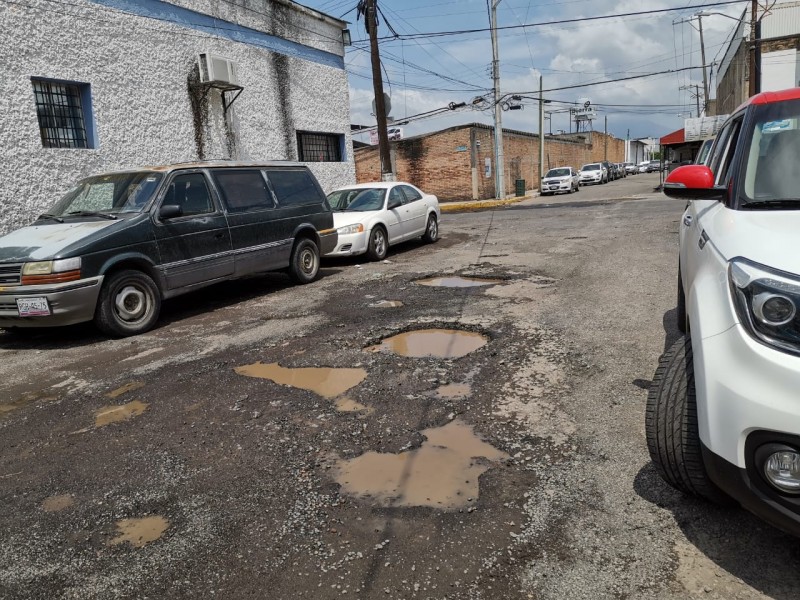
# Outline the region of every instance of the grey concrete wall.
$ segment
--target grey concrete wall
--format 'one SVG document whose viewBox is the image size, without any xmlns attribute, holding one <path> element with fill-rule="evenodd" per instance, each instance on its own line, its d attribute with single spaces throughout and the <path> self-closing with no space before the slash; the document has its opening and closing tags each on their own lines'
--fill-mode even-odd
<svg viewBox="0 0 800 600">
<path fill-rule="evenodd" d="M 117 0 L 76 0 L 62 7 L 43 0 L 29 0 L 25 5 L 0 3 L 0 63 L 4 65 L 0 92 L 0 234 L 27 223 L 61 196 L 76 179 L 94 173 L 138 166 L 218 158 L 260 160 L 297 158 L 296 130 L 308 130 L 346 135 L 346 163 L 308 163 L 326 191 L 355 181 L 349 121 L 348 81 L 344 69 L 328 60 L 317 61 L 278 52 L 224 38 L 235 27 L 222 24 L 220 37 L 173 21 L 149 18 L 112 7 Z M 90 83 L 99 147 L 95 149 L 55 149 L 42 147 L 31 76 Z M 211 90 L 205 98 L 189 86 L 196 76 L 196 56 L 205 50 L 237 62 L 239 82 L 245 89 L 224 120 L 219 90 Z M 301 11 L 292 14 L 294 36 L 299 43 L 328 52 L 341 63 L 342 45 L 335 49 L 331 40 L 342 32 L 335 22 Z M 172 3 L 196 7 L 223 3 L 182 1 Z M 251 20 L 245 26 L 254 27 L 258 24 Z M 271 3 L 267 0 L 247 6 Z"/>
</svg>

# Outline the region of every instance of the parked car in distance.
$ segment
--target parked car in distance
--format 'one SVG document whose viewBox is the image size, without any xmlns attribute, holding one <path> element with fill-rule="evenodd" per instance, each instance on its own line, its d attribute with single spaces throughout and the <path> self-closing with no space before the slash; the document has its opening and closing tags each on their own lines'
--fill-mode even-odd
<svg viewBox="0 0 800 600">
<path fill-rule="evenodd" d="M 348 256 L 364 254 L 371 260 L 384 260 L 389 246 L 418 237 L 429 243 L 437 241 L 439 234 L 440 210 L 437 196 L 423 193 L 419 188 L 404 182 L 376 182 L 353 185 L 335 190 L 328 195 L 328 200 L 334 212 L 333 219 L 339 242 L 327 252 L 325 256 Z"/>
<path fill-rule="evenodd" d="M 626 178 L 627 174 L 625 167 L 623 163 L 615 163 L 616 165 L 617 170 L 621 178 Z"/>
<path fill-rule="evenodd" d="M 581 185 L 594 183 L 599 184 L 606 182 L 603 168 L 600 163 L 591 163 L 583 165 L 579 173 L 579 181 Z"/>
<path fill-rule="evenodd" d="M 613 167 L 611 163 L 607 161 L 601 161 L 601 165 L 605 172 L 605 182 L 607 183 L 615 179 L 615 175 Z"/>
<path fill-rule="evenodd" d="M 730 116 L 720 130 L 707 163 L 678 167 L 667 177 L 663 188 L 668 197 L 689 201 L 681 219 L 677 287 L 678 328 L 685 334 L 666 352 L 654 378 L 647 403 L 646 432 L 651 458 L 662 478 L 683 492 L 719 502 L 735 501 L 764 520 L 800 537 L 800 406 L 797 399 L 800 368 L 800 171 L 796 167 L 800 149 L 800 88 L 755 95 Z"/>
<path fill-rule="evenodd" d="M 658 172 L 662 170 L 662 165 L 660 160 L 650 160 L 646 168 L 646 172 L 650 173 L 653 172 Z"/>
<path fill-rule="evenodd" d="M 649 161 L 643 161 L 639 163 L 638 162 L 637 168 L 638 166 L 638 173 L 647 173 L 648 171 Z"/>
<path fill-rule="evenodd" d="M 580 182 L 580 175 L 571 167 L 558 167 L 548 171 L 542 180 L 541 190 L 540 192 L 542 196 L 555 194 L 560 192 L 567 193 L 575 192 L 579 190 Z"/>
<path fill-rule="evenodd" d="M 317 277 L 321 253 L 335 248 L 337 238 L 329 205 L 314 175 L 303 164 L 284 162 L 251 163 L 211 162 L 173 165 L 97 175 L 82 180 L 32 224 L 0 238 L 0 327 L 34 327 L 72 324 L 92 320 L 104 333 L 114 336 L 130 336 L 148 331 L 158 321 L 161 301 L 211 284 L 263 271 L 285 269 L 297 283 L 309 283 Z"/>
<path fill-rule="evenodd" d="M 626 172 L 629 175 L 638 173 L 638 166 L 632 163 L 624 163 Z"/>
</svg>

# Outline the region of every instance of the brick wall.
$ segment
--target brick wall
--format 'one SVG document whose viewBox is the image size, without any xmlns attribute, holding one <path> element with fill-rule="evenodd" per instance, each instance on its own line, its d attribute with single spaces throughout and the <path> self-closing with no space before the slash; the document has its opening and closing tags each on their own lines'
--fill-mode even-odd
<svg viewBox="0 0 800 600">
<path fill-rule="evenodd" d="M 445 201 L 495 198 L 494 171 L 494 128 L 482 125 L 467 125 L 391 143 L 392 156 L 398 180 L 407 181 Z M 605 155 L 610 162 L 624 162 L 624 141 L 598 132 L 560 137 L 545 136 L 544 170 L 560 166 L 572 166 L 578 169 L 584 164 L 603 160 Z M 503 143 L 507 195 L 514 194 L 516 179 L 525 179 L 527 189 L 538 188 L 538 135 L 505 130 Z M 378 147 L 355 150 L 356 175 L 358 182 L 380 181 Z M 486 159 L 490 161 L 490 175 L 486 176 Z"/>
</svg>

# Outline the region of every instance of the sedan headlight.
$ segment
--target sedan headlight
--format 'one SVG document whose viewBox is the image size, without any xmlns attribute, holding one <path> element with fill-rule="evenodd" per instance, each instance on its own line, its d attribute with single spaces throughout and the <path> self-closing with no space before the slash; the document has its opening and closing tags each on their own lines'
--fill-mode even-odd
<svg viewBox="0 0 800 600">
<path fill-rule="evenodd" d="M 81 257 L 47 261 L 28 262 L 23 265 L 21 283 L 24 285 L 37 285 L 53 283 L 61 283 L 80 279 L 81 275 Z"/>
<path fill-rule="evenodd" d="M 800 307 L 800 279 L 793 275 L 773 270 L 738 257 L 730 263 L 729 278 L 735 305 L 741 322 L 751 335 L 763 343 L 783 351 L 800 355 L 800 319 L 798 319 L 798 307 Z"/>
<path fill-rule="evenodd" d="M 363 224 L 354 224 L 350 225 L 344 226 L 337 229 L 337 233 L 340 235 L 344 235 L 360 233 L 364 232 L 364 228 Z"/>
</svg>

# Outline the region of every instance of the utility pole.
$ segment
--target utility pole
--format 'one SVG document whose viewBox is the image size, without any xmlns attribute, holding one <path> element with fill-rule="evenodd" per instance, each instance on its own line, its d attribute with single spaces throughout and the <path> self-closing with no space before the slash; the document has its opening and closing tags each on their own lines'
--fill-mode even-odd
<svg viewBox="0 0 800 600">
<path fill-rule="evenodd" d="M 607 118 L 607 114 L 604 117 L 604 161 L 607 161 L 608 135 Z"/>
<path fill-rule="evenodd" d="M 541 183 L 544 177 L 544 110 L 543 87 L 543 78 L 540 74 L 539 105 L 539 186 L 541 192 Z"/>
<path fill-rule="evenodd" d="M 391 162 L 387 125 L 387 121 L 383 87 L 377 35 L 377 15 L 376 0 L 367 0 L 365 20 L 370 38 L 371 57 L 377 126 L 382 181 L 391 181 L 395 180 Z"/>
<path fill-rule="evenodd" d="M 697 111 L 696 113 L 699 118 L 700 114 L 700 104 L 699 97 L 700 99 L 699 84 L 690 84 L 692 85 L 680 86 L 679 90 L 690 90 L 694 89 L 695 91 L 689 93 L 696 101 L 696 107 Z"/>
<path fill-rule="evenodd" d="M 748 93 L 751 97 L 755 95 L 759 86 L 757 85 L 756 50 L 756 24 L 758 16 L 758 4 L 757 0 L 752 0 L 751 11 L 750 36 L 749 69 L 749 88 Z"/>
<path fill-rule="evenodd" d="M 704 94 L 703 113 L 705 114 L 707 110 L 709 101 L 709 90 L 705 55 L 702 22 L 702 16 L 697 15 L 699 33 L 700 37 L 701 55 L 703 79 Z M 700 115 L 698 111 L 698 118 Z"/>
<path fill-rule="evenodd" d="M 503 199 L 505 195 L 504 162 L 502 122 L 502 109 L 500 103 L 500 71 L 497 32 L 497 22 L 496 7 L 502 0 L 492 0 L 491 11 L 491 35 L 493 59 L 492 67 L 494 98 L 494 107 L 495 113 L 494 117 L 495 169 L 495 197 Z"/>
</svg>

